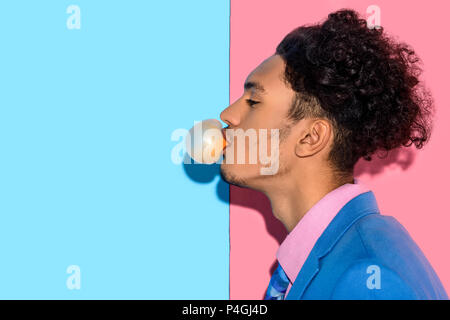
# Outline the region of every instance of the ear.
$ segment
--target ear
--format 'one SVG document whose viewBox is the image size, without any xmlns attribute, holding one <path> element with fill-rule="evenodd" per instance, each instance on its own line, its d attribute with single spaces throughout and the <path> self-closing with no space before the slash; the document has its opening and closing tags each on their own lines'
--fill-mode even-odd
<svg viewBox="0 0 450 320">
<path fill-rule="evenodd" d="M 332 135 L 332 128 L 330 122 L 324 119 L 312 119 L 307 122 L 304 129 L 298 139 L 295 146 L 295 154 L 299 157 L 306 157 L 311 156 L 319 152 L 325 148 L 329 143 L 331 139 Z"/>
</svg>

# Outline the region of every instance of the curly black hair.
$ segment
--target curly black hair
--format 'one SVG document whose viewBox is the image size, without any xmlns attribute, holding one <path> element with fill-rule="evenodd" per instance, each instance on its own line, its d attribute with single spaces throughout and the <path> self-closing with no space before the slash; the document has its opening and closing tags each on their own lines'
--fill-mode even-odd
<svg viewBox="0 0 450 320">
<path fill-rule="evenodd" d="M 297 93 L 288 114 L 289 119 L 297 121 L 306 117 L 326 117 L 334 126 L 334 142 L 328 159 L 342 176 L 353 173 L 354 166 L 361 157 L 368 161 L 372 160 L 371 155 L 380 150 L 387 152 L 402 145 L 408 147 L 414 143 L 419 150 L 429 138 L 432 128 L 432 117 L 434 113 L 434 103 L 430 93 L 419 79 L 422 61 L 408 44 L 398 43 L 384 33 L 382 26 L 369 27 L 365 19 L 361 19 L 355 11 L 350 9 L 342 9 L 329 14 L 324 22 L 317 24 L 300 26 L 286 35 L 276 48 L 276 53 L 282 57 L 286 64 L 283 80 Z"/>
</svg>

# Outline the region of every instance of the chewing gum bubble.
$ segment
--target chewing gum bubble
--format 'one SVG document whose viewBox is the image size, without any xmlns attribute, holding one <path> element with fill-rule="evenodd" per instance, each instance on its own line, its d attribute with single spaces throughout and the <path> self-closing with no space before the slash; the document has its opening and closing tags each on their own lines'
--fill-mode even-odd
<svg viewBox="0 0 450 320">
<path fill-rule="evenodd" d="M 186 137 L 186 150 L 189 156 L 197 162 L 205 164 L 211 164 L 216 162 L 219 160 L 226 145 L 226 141 L 223 135 L 220 121 L 213 119 L 208 119 L 196 123 L 189 131 Z"/>
</svg>

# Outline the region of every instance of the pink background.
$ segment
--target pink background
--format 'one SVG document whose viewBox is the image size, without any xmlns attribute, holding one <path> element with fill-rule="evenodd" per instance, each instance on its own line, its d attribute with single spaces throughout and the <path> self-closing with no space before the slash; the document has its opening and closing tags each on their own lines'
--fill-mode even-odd
<svg viewBox="0 0 450 320">
<path fill-rule="evenodd" d="M 449 114 L 450 92 L 447 82 L 450 66 L 448 59 L 448 13 L 450 9 L 450 1 L 374 1 L 334 1 L 330 0 L 314 1 L 289 0 L 267 1 L 255 0 L 237 1 L 231 0 L 230 102 L 235 101 L 243 93 L 243 83 L 248 74 L 260 63 L 274 52 L 276 46 L 289 31 L 302 24 L 319 22 L 336 9 L 347 7 L 355 9 L 365 18 L 367 6 L 376 5 L 381 8 L 381 24 L 387 33 L 413 46 L 424 64 L 423 79 L 434 95 L 436 106 L 435 124 L 430 143 L 420 150 L 413 147 L 392 151 L 387 159 L 368 162 L 360 160 L 355 169 L 355 176 L 372 189 L 376 197 L 382 214 L 394 216 L 404 225 L 423 251 L 438 274 L 446 289 L 450 294 L 450 261 L 447 256 L 450 234 L 448 230 L 450 220 L 447 202 L 448 190 L 446 183 L 450 180 L 448 165 Z M 230 264 L 230 299 L 262 299 L 276 264 L 275 252 L 287 234 L 283 226 L 272 214 L 268 199 L 263 195 L 254 191 L 230 186 L 230 239 L 231 243 Z"/>
</svg>

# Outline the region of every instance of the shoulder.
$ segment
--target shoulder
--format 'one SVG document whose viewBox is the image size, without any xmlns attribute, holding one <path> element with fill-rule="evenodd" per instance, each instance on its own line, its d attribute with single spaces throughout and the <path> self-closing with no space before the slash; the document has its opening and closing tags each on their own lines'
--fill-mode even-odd
<svg viewBox="0 0 450 320">
<path fill-rule="evenodd" d="M 379 259 L 394 270 L 396 265 L 404 262 L 418 259 L 421 260 L 426 259 L 418 246 L 407 231 L 394 217 L 377 214 L 371 214 L 360 219 L 352 226 L 351 231 L 355 233 L 357 240 L 361 243 L 367 257 L 374 257 Z"/>
<path fill-rule="evenodd" d="M 334 288 L 333 298 L 344 299 L 348 296 L 356 299 L 447 299 L 447 295 L 437 275 L 424 254 L 405 228 L 394 217 L 378 214 L 371 214 L 360 219 L 347 231 L 343 238 L 348 238 L 347 248 L 353 247 L 360 248 L 347 257 L 345 267 L 341 269 Z M 345 257 L 345 252 L 341 257 Z"/>
<path fill-rule="evenodd" d="M 362 259 L 351 264 L 338 280 L 332 293 L 331 299 L 353 299 L 360 300 L 371 299 L 369 300 L 378 299 L 384 300 L 399 299 L 406 300 L 417 299 L 417 295 L 414 291 L 401 276 L 391 269 L 383 264 L 378 259 Z"/>
</svg>

